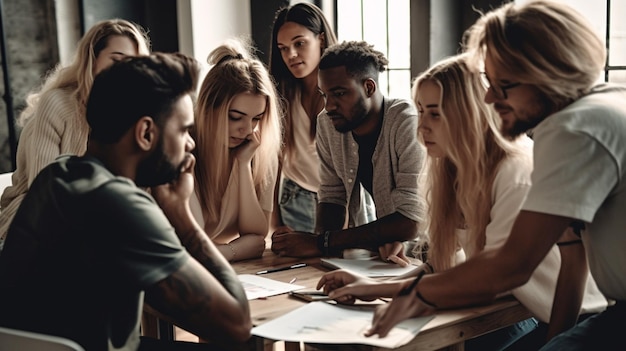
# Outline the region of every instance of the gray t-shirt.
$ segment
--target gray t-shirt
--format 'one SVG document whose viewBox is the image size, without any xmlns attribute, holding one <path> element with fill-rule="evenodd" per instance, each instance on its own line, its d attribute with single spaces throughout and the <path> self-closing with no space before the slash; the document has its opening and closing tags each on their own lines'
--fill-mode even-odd
<svg viewBox="0 0 626 351">
<path fill-rule="evenodd" d="M 32 184 L 10 227 L 4 250 L 0 256 L 0 325 L 65 337 L 74 340 L 88 350 L 137 349 L 139 342 L 139 325 L 143 304 L 143 290 L 177 271 L 189 257 L 168 220 L 151 196 L 126 178 L 113 176 L 96 158 L 62 156 L 42 170 Z"/>
<path fill-rule="evenodd" d="M 418 116 L 414 104 L 408 100 L 385 98 L 383 105 L 384 114 L 382 128 L 371 159 L 373 169 L 372 190 L 378 219 L 396 212 L 416 222 L 422 222 L 425 211 L 418 195 L 418 176 L 424 157 L 424 150 L 419 144 L 417 137 Z M 324 111 L 318 116 L 316 142 L 321 164 L 320 172 L 321 184 L 318 193 L 319 201 L 348 207 L 349 226 L 360 226 L 368 223 L 367 209 L 362 187 L 358 186 L 359 147 L 351 133 L 341 133 L 336 131 L 327 113 Z"/>
</svg>

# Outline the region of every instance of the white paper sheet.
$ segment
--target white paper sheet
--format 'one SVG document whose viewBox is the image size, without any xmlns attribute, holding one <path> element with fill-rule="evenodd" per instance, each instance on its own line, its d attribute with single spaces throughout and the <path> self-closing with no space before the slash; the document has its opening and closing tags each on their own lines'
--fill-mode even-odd
<svg viewBox="0 0 626 351">
<path fill-rule="evenodd" d="M 304 286 L 286 283 L 267 278 L 261 277 L 257 275 L 247 274 L 240 274 L 238 277 L 242 284 L 246 293 L 247 299 L 250 300 L 277 295 L 304 288 Z"/>
<path fill-rule="evenodd" d="M 364 332 L 370 327 L 375 306 L 371 305 L 353 306 L 337 305 L 324 302 L 312 302 L 282 316 L 252 329 L 253 335 L 275 340 L 296 342 L 334 344 L 360 344 L 391 348 L 399 347 L 406 344 L 416 336 L 424 325 L 435 316 L 431 316 L 408 319 L 395 326 L 385 338 L 381 338 L 377 335 L 370 337 L 364 336 Z"/>
<path fill-rule="evenodd" d="M 352 259 L 330 258 L 321 258 L 321 264 L 327 267 L 337 269 L 341 268 L 353 271 L 353 272 L 370 277 L 391 277 L 403 275 L 418 267 L 411 265 L 403 267 L 395 263 L 387 263 L 377 258 L 369 259 Z"/>
</svg>

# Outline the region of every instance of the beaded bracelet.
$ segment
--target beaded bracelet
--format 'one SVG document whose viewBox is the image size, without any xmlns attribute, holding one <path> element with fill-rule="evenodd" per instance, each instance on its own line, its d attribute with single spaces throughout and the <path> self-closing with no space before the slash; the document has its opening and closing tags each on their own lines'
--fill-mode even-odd
<svg viewBox="0 0 626 351">
<path fill-rule="evenodd" d="M 324 256 L 330 256 L 329 238 L 331 233 L 331 231 L 327 230 L 323 234 L 319 234 L 317 239 L 317 243 L 318 249 L 322 252 Z"/>
</svg>

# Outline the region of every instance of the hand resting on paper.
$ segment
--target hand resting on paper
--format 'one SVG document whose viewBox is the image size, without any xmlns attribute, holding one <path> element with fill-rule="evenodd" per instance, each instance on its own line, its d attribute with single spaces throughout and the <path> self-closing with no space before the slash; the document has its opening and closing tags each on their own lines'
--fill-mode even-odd
<svg viewBox="0 0 626 351">
<path fill-rule="evenodd" d="M 395 296 L 391 302 L 378 306 L 375 311 L 371 327 L 365 332 L 365 336 L 372 336 L 378 334 L 381 338 L 385 337 L 394 326 L 403 321 L 409 318 L 431 315 L 437 311 L 434 308 L 424 303 L 414 295 L 413 289 L 409 294 Z M 405 281 L 404 287 L 411 283 L 411 280 Z"/>
<path fill-rule="evenodd" d="M 342 304 L 354 304 L 357 299 L 365 301 L 372 301 L 378 298 L 385 297 L 393 297 L 402 289 L 404 281 L 398 280 L 389 280 L 383 281 L 377 280 L 356 274 L 347 270 L 339 269 L 324 274 L 318 282 L 317 289 L 322 289 L 332 299 Z"/>
<path fill-rule="evenodd" d="M 406 267 L 411 264 L 410 260 L 406 256 L 404 252 L 405 249 L 403 244 L 400 242 L 391 242 L 379 247 L 379 256 L 383 261 L 396 263 L 402 267 Z"/>
</svg>

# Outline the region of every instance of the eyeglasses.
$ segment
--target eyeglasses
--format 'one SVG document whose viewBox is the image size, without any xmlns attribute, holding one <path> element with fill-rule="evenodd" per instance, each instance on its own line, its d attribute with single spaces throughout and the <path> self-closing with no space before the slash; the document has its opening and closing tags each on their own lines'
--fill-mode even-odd
<svg viewBox="0 0 626 351">
<path fill-rule="evenodd" d="M 506 100 L 508 97 L 506 91 L 521 85 L 521 82 L 517 82 L 504 85 L 494 85 L 490 82 L 489 78 L 486 74 L 486 72 L 480 72 L 480 77 L 482 85 L 488 90 L 491 89 L 495 97 L 502 100 Z"/>
</svg>

